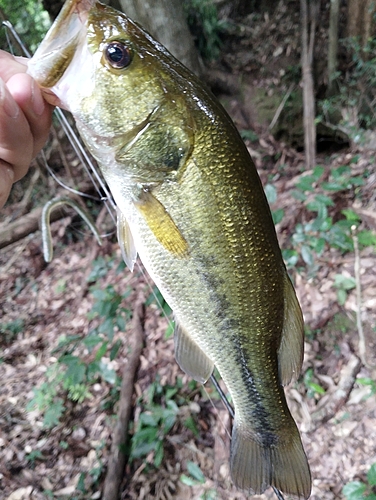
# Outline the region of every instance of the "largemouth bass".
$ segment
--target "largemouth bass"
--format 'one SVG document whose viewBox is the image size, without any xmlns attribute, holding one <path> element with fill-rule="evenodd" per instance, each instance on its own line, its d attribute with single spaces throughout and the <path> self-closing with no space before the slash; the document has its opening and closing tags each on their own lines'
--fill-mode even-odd
<svg viewBox="0 0 376 500">
<path fill-rule="evenodd" d="M 131 269 L 137 254 L 176 315 L 175 352 L 178 363 L 185 372 L 201 383 L 207 380 L 216 366 L 230 392 L 235 409 L 230 456 L 231 475 L 236 486 L 251 494 L 260 494 L 269 486 L 305 499 L 310 496 L 311 482 L 309 468 L 298 430 L 287 406 L 283 386 L 298 376 L 303 358 L 303 322 L 300 307 L 283 262 L 269 208 L 254 163 L 230 118 L 209 91 L 163 47 L 125 15 L 94 0 L 69 0 L 29 64 L 29 73 L 37 80 L 48 100 L 71 111 L 83 138 L 100 167 L 113 195 L 119 211 L 118 234 L 125 260 Z"/>
</svg>

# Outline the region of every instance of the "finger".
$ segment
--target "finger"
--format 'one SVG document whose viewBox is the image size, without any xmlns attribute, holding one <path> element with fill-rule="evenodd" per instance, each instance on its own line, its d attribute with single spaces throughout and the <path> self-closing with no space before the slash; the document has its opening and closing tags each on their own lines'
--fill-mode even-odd
<svg viewBox="0 0 376 500">
<path fill-rule="evenodd" d="M 18 73 L 25 73 L 27 69 L 27 59 L 22 57 L 15 57 L 8 53 L 4 51 L 0 50 L 0 77 L 6 82 L 14 75 Z"/>
<path fill-rule="evenodd" d="M 4 205 L 8 198 L 12 185 L 14 181 L 14 171 L 10 164 L 0 159 L 0 210 Z"/>
<path fill-rule="evenodd" d="M 41 91 L 35 81 L 28 74 L 23 73 L 12 76 L 8 81 L 7 84 L 14 99 L 18 104 L 22 110 L 28 122 L 34 141 L 32 156 L 33 157 L 37 154 L 46 142 L 51 124 L 52 108 L 43 98 Z"/>
<path fill-rule="evenodd" d="M 18 180 L 26 173 L 32 158 L 33 152 L 33 136 L 27 120 L 20 107 L 15 101 L 5 83 L 0 78 L 0 159 L 9 165 L 14 169 L 14 181 Z"/>
</svg>

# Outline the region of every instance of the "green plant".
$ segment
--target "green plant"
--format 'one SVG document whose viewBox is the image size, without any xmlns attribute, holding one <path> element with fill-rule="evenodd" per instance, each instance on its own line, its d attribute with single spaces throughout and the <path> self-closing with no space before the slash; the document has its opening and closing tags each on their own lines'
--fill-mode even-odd
<svg viewBox="0 0 376 500">
<path fill-rule="evenodd" d="M 372 36 L 368 41 L 364 48 L 357 38 L 349 38 L 342 41 L 351 59 L 351 63 L 349 69 L 346 73 L 338 73 L 336 79 L 338 90 L 336 94 L 318 102 L 318 107 L 320 111 L 318 120 L 327 124 L 339 122 L 340 126 L 345 129 L 346 133 L 357 143 L 362 143 L 365 130 L 374 129 L 376 124 L 376 115 L 374 109 L 376 77 L 376 59 L 375 55 L 376 41 Z"/>
<path fill-rule="evenodd" d="M 34 389 L 34 396 L 27 406 L 28 410 L 37 409 L 43 414 L 43 423 L 45 427 L 50 428 L 58 425 L 67 407 L 67 401 L 80 403 L 91 396 L 90 387 L 100 378 L 112 386 L 110 394 L 111 401 L 106 400 L 102 403 L 107 409 L 113 405 L 118 396 L 119 379 L 108 362 L 114 360 L 121 346 L 121 340 L 114 341 L 115 331 L 124 330 L 127 322 L 131 315 L 130 311 L 121 305 L 124 297 L 130 294 L 130 289 L 121 295 L 110 285 L 102 289 L 99 282 L 90 288 L 94 301 L 93 306 L 88 316 L 93 321 L 95 326 L 90 330 L 88 336 L 76 335 L 60 337 L 58 344 L 53 353 L 58 354 L 57 361 L 47 369 L 44 382 L 38 387 Z M 106 261 L 95 262 L 91 280 L 95 274 L 101 274 Z M 81 355 L 84 349 L 87 354 Z"/>
<path fill-rule="evenodd" d="M 174 333 L 175 325 L 171 319 L 172 315 L 172 311 L 168 304 L 165 300 L 158 288 L 154 285 L 151 292 L 147 298 L 145 302 L 145 306 L 149 306 L 153 304 L 157 306 L 160 311 L 160 315 L 165 317 L 168 321 L 168 325 L 165 334 L 165 340 L 169 339 Z"/>
<path fill-rule="evenodd" d="M 370 378 L 366 377 L 362 378 L 358 378 L 356 382 L 360 385 L 367 386 L 370 388 L 370 391 L 369 395 L 365 396 L 365 399 L 367 399 L 373 395 L 376 395 L 376 381 Z"/>
<path fill-rule="evenodd" d="M 368 230 L 358 230 L 361 221 L 358 215 L 351 209 L 344 209 L 337 213 L 333 197 L 338 193 L 352 191 L 356 194 L 360 186 L 364 185 L 364 178 L 357 176 L 352 176 L 350 167 L 346 165 L 331 170 L 328 181 L 321 180 L 326 170 L 321 166 L 316 166 L 311 174 L 305 174 L 301 175 L 292 194 L 295 199 L 304 204 L 307 212 L 307 221 L 296 225 L 294 234 L 292 236 L 293 249 L 284 252 L 284 258 L 289 268 L 295 266 L 301 258 L 312 272 L 316 271 L 315 258 L 320 256 L 330 247 L 336 248 L 343 253 L 354 251 L 352 231 L 356 230 L 360 248 L 376 245 L 376 234 Z"/>
<path fill-rule="evenodd" d="M 264 190 L 269 204 L 271 205 L 277 201 L 277 191 L 274 185 L 268 183 L 268 184 L 265 185 Z M 273 221 L 275 225 L 281 222 L 284 216 L 284 210 L 282 209 L 278 209 L 276 210 L 272 210 L 272 213 Z"/>
<path fill-rule="evenodd" d="M 212 0 L 185 0 L 184 4 L 187 15 L 187 20 L 191 30 L 196 39 L 199 51 L 204 58 L 209 60 L 213 60 L 219 57 L 222 44 L 220 34 L 228 29 L 228 22 L 218 19 L 218 14 L 216 6 Z"/>
<path fill-rule="evenodd" d="M 186 465 L 188 474 L 190 475 L 182 474 L 180 477 L 180 481 L 184 484 L 188 485 L 189 486 L 194 486 L 200 484 L 204 484 L 206 480 L 204 475 L 199 466 L 195 463 L 191 461 L 188 461 Z"/>
<path fill-rule="evenodd" d="M 21 332 L 24 328 L 24 321 L 21 319 L 17 319 L 6 323 L 0 323 L 0 337 L 5 343 L 9 343 L 13 341 L 17 334 Z"/>
<path fill-rule="evenodd" d="M 335 277 L 334 285 L 337 289 L 337 300 L 340 305 L 344 305 L 347 299 L 348 291 L 350 291 L 356 287 L 356 283 L 354 278 L 350 276 L 348 277 L 340 274 L 336 274 Z"/>
<path fill-rule="evenodd" d="M 4 13 L 6 17 L 12 24 L 28 49 L 33 53 L 42 39 L 51 24 L 48 13 L 43 9 L 42 1 L 29 0 L 0 0 L 0 8 Z M 0 46 L 2 49 L 9 50 L 4 28 L 0 32 Z M 24 55 L 19 52 L 19 55 Z"/>
<path fill-rule="evenodd" d="M 305 385 L 307 389 L 307 396 L 310 398 L 314 398 L 321 395 L 325 394 L 325 390 L 321 385 L 316 382 L 316 378 L 314 375 L 313 369 L 309 368 L 305 373 L 303 379 Z"/>
<path fill-rule="evenodd" d="M 40 450 L 32 450 L 31 452 L 26 455 L 26 460 L 30 463 L 32 468 L 34 468 L 36 459 L 37 460 L 39 460 L 43 459 L 43 456 Z"/>
<path fill-rule="evenodd" d="M 347 500 L 376 500 L 376 463 L 372 465 L 367 473 L 367 482 L 359 481 L 353 481 L 346 484 L 343 488 L 342 492 Z"/>
<path fill-rule="evenodd" d="M 180 391 L 182 383 L 178 379 L 177 386 L 161 385 L 158 377 L 149 387 L 146 393 L 138 399 L 137 405 L 141 408 L 141 412 L 132 436 L 129 455 L 131 460 L 138 458 L 142 458 L 146 459 L 156 467 L 159 467 L 163 459 L 164 453 L 165 439 L 178 420 L 195 434 L 199 434 L 192 415 L 187 416 L 187 412 L 183 410 L 187 399 Z"/>
</svg>

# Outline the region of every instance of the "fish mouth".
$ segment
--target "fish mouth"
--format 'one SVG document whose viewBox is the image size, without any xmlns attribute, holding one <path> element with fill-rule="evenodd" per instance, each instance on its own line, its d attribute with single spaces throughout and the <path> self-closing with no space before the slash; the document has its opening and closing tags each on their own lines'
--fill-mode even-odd
<svg viewBox="0 0 376 500">
<path fill-rule="evenodd" d="M 72 60 L 76 50 L 82 39 L 85 34 L 85 27 L 89 12 L 94 6 L 97 0 L 68 0 L 64 5 L 58 16 L 32 58 L 28 64 L 28 72 L 37 82 L 42 89 L 47 101 L 55 105 L 59 100 L 55 95 L 54 99 L 52 90 L 47 90 L 54 86 L 61 78 Z"/>
</svg>

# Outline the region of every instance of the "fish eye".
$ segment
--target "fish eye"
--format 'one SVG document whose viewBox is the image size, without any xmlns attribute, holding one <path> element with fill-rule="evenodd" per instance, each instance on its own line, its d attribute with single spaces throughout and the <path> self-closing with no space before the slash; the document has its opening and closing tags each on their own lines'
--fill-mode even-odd
<svg viewBox="0 0 376 500">
<path fill-rule="evenodd" d="M 104 50 L 104 55 L 106 60 L 113 68 L 118 69 L 122 69 L 127 67 L 131 62 L 132 57 L 131 56 L 131 52 L 130 48 L 123 43 L 118 41 L 115 41 L 108 43 Z"/>
</svg>

